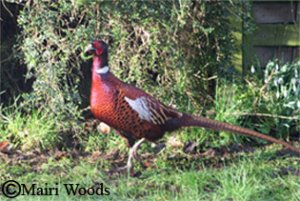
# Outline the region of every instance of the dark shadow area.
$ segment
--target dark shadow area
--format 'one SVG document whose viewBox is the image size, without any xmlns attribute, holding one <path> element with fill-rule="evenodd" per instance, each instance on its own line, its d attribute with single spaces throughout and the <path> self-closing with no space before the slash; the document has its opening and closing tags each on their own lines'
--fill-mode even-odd
<svg viewBox="0 0 300 201">
<path fill-rule="evenodd" d="M 1 61 L 0 88 L 0 103 L 2 104 L 7 105 L 13 102 L 15 97 L 24 92 L 28 92 L 32 90 L 33 78 L 27 79 L 25 77 L 26 71 L 27 73 L 26 65 L 21 62 L 20 57 L 20 50 L 16 49 L 16 45 L 18 41 L 17 35 L 20 31 L 17 24 L 17 19 L 19 14 L 22 9 L 22 6 L 13 3 L 9 3 L 1 1 L 0 6 L 1 4 L 1 50 L 0 54 L 1 56 Z"/>
</svg>

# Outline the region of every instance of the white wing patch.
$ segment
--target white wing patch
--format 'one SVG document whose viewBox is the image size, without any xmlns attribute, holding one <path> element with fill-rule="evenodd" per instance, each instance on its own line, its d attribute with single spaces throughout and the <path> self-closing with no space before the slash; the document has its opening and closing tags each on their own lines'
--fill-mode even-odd
<svg viewBox="0 0 300 201">
<path fill-rule="evenodd" d="M 151 122 L 151 115 L 150 111 L 145 102 L 145 98 L 144 97 L 138 98 L 134 100 L 131 99 L 127 97 L 125 97 L 126 102 L 128 102 L 128 103 L 132 109 L 138 113 L 140 118 Z"/>
<path fill-rule="evenodd" d="M 167 117 L 162 108 L 159 108 L 159 111 L 158 111 L 149 104 L 146 97 L 141 97 L 134 100 L 127 97 L 125 97 L 125 100 L 129 105 L 132 109 L 138 113 L 140 118 L 149 122 L 156 124 L 164 124 L 166 120 L 170 119 L 170 117 Z"/>
</svg>

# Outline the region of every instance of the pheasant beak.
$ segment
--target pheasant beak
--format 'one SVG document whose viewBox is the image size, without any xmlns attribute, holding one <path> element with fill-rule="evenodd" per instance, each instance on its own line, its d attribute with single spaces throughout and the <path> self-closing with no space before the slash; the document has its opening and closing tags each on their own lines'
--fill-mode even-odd
<svg viewBox="0 0 300 201">
<path fill-rule="evenodd" d="M 95 52 L 97 50 L 92 46 L 94 45 L 90 44 L 86 47 L 85 52 L 86 53 L 90 54 Z"/>
</svg>

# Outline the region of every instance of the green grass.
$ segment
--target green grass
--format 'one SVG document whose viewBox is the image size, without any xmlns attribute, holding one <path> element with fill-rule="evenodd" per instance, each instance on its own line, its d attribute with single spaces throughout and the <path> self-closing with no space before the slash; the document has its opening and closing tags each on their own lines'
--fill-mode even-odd
<svg viewBox="0 0 300 201">
<path fill-rule="evenodd" d="M 22 114 L 21 112 L 12 110 L 6 109 L 4 113 L 0 117 L 5 117 L 0 120 L 0 128 L 2 131 L 0 137 L 0 141 L 7 140 L 12 140 L 14 147 L 19 147 L 23 150 L 29 150 L 38 147 L 43 148 L 41 149 L 49 148 L 56 144 L 60 139 L 59 135 L 57 134 L 57 130 L 55 129 L 56 123 L 53 117 L 39 111 L 34 111 L 30 114 Z"/>
<path fill-rule="evenodd" d="M 36 197 L 21 196 L 15 200 L 111 200 L 203 200 L 214 200 L 218 201 L 223 200 L 245 201 L 268 200 L 283 200 L 298 201 L 300 198 L 300 191 L 299 168 L 300 162 L 299 158 L 291 156 L 276 156 L 275 151 L 279 148 L 276 146 L 271 146 L 265 151 L 258 149 L 253 153 L 248 154 L 242 153 L 237 153 L 222 157 L 200 157 L 176 152 L 178 151 L 167 150 L 155 156 L 154 166 L 146 169 L 137 166 L 137 169 L 142 171 L 142 175 L 138 178 L 127 178 L 126 174 L 109 174 L 108 170 L 112 169 L 113 161 L 100 158 L 94 162 L 90 156 L 76 158 L 64 157 L 59 160 L 50 155 L 45 162 L 36 167 L 31 166 L 29 161 L 23 161 L 17 164 L 12 165 L 10 164 L 0 163 L 0 174 L 1 181 L 9 179 L 14 179 L 20 182 L 27 184 L 37 183 L 42 186 L 47 182 L 49 187 L 57 182 L 60 187 L 60 196 L 34 196 Z M 90 187 L 98 183 L 104 183 L 105 187 L 109 188 L 110 195 L 104 196 L 71 196 L 67 195 L 63 186 L 66 183 L 79 184 L 84 187 Z M 1 200 L 5 200 L 3 196 L 0 196 Z"/>
</svg>

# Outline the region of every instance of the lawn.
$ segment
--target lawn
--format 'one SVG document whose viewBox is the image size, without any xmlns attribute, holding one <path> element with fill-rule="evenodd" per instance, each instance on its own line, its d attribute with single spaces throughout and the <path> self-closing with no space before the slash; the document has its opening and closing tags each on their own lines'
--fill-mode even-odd
<svg viewBox="0 0 300 201">
<path fill-rule="evenodd" d="M 0 169 L 1 181 L 12 179 L 29 186 L 34 183 L 39 187 L 57 187 L 59 195 L 36 196 L 19 196 L 14 200 L 118 200 L 232 200 L 236 201 L 257 200 L 285 200 L 296 201 L 300 200 L 300 161 L 299 157 L 284 151 L 278 145 L 268 145 L 254 148 L 239 146 L 226 147 L 191 153 L 186 153 L 179 148 L 173 148 L 168 145 L 157 154 L 146 143 L 140 152 L 143 160 L 149 162 L 149 167 L 145 168 L 135 164 L 136 177 L 127 177 L 126 172 L 119 172 L 115 168 L 125 164 L 127 154 L 117 149 L 113 150 L 108 153 L 97 151 L 87 152 L 74 149 L 65 151 L 52 150 L 46 151 L 31 150 L 26 152 L 16 151 L 0 154 Z M 92 187 L 101 189 L 99 195 L 80 194 L 68 195 L 64 184 L 79 184 L 79 188 L 88 189 Z M 1 200 L 6 200 L 2 194 Z M 86 190 L 81 189 L 81 194 Z"/>
</svg>

